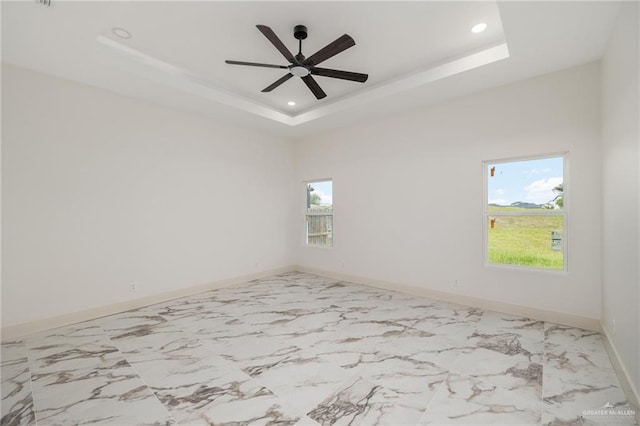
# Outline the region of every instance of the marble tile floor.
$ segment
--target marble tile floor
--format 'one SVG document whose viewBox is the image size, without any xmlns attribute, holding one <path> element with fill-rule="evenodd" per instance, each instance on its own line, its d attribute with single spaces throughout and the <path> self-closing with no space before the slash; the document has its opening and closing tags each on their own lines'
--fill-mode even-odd
<svg viewBox="0 0 640 426">
<path fill-rule="evenodd" d="M 634 421 L 599 334 L 584 330 L 491 312 L 301 273 L 288 273 L 44 332 L 1 344 L 2 425 L 298 425 L 635 425 Z"/>
</svg>

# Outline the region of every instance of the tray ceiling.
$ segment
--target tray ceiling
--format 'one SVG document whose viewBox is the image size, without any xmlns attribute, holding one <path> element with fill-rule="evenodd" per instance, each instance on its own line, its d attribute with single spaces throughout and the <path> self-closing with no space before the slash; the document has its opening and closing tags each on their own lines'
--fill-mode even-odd
<svg viewBox="0 0 640 426">
<path fill-rule="evenodd" d="M 63 2 L 53 0 L 49 8 L 35 2 L 2 2 L 2 58 L 5 62 L 170 106 L 187 109 L 223 119 L 227 117 L 264 127 L 265 120 L 275 122 L 265 127 L 287 133 L 286 127 L 306 127 L 315 120 L 331 125 L 332 117 L 350 115 L 357 117 L 372 106 L 397 102 L 403 97 L 423 93 L 455 75 L 462 79 L 469 71 L 500 62 L 512 62 L 511 68 L 528 56 L 518 49 L 539 39 L 539 49 L 553 49 L 553 43 L 568 44 L 565 40 L 547 40 L 548 34 L 532 34 L 532 25 L 527 26 L 527 38 L 516 24 L 538 17 L 550 21 L 539 10 L 547 7 L 527 3 L 499 4 L 495 2 L 126 2 Z M 256 28 L 256 24 L 269 25 L 292 52 L 297 53 L 297 41 L 293 36 L 293 26 L 302 24 L 308 27 L 309 36 L 303 43 L 303 52 L 308 56 L 346 32 L 357 44 L 323 63 L 323 67 L 367 73 L 370 79 L 364 84 L 322 77 L 315 77 L 328 96 L 318 101 L 296 76 L 270 93 L 261 93 L 262 89 L 282 76 L 286 70 L 225 65 L 225 59 L 286 65 L 286 60 Z M 608 35 L 617 4 L 575 4 L 557 10 L 548 31 L 557 36 L 563 23 L 568 35 L 574 37 L 590 19 L 599 39 Z M 479 22 L 487 22 L 487 30 L 477 34 L 469 30 Z M 123 28 L 131 34 L 131 38 L 123 39 L 114 34 L 113 28 Z M 595 58 L 604 47 L 592 46 L 588 54 Z M 570 16 L 572 7 L 576 23 L 560 21 Z M 521 75 L 528 73 L 521 65 Z M 506 72 L 512 80 L 514 71 Z"/>
</svg>

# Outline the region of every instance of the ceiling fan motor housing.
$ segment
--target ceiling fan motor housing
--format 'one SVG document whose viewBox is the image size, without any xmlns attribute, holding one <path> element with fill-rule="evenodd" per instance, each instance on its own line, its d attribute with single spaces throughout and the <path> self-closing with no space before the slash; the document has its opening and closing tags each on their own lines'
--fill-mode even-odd
<svg viewBox="0 0 640 426">
<path fill-rule="evenodd" d="M 294 27 L 294 37 L 299 40 L 303 40 L 306 39 L 308 34 L 307 27 L 303 25 L 298 25 Z"/>
</svg>

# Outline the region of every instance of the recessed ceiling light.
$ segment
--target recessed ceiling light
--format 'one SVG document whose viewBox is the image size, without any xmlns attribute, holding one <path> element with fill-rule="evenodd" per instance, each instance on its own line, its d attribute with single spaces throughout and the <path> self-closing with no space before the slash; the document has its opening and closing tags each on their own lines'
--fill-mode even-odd
<svg viewBox="0 0 640 426">
<path fill-rule="evenodd" d="M 296 104 L 296 102 L 292 101 L 288 101 L 287 105 L 288 104 L 290 106 L 295 106 Z"/>
<path fill-rule="evenodd" d="M 480 33 L 487 29 L 487 24 L 483 22 L 484 23 L 479 23 L 473 26 L 471 30 L 471 32 L 476 33 Z"/>
<path fill-rule="evenodd" d="M 115 28 L 112 28 L 112 33 L 118 37 L 124 39 L 129 39 L 133 36 L 128 31 L 122 28 L 117 27 L 113 27 Z"/>
</svg>

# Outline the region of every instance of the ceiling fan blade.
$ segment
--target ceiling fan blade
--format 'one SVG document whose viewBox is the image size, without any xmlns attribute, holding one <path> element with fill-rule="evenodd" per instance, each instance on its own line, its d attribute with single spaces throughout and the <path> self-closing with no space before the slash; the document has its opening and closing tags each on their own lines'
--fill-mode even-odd
<svg viewBox="0 0 640 426">
<path fill-rule="evenodd" d="M 310 57 L 305 60 L 304 63 L 306 65 L 316 65 L 355 45 L 355 42 L 349 35 L 345 34 L 334 41 L 318 51 Z"/>
<path fill-rule="evenodd" d="M 257 25 L 257 27 L 262 33 L 277 49 L 290 63 L 297 63 L 296 59 L 292 54 L 277 36 L 270 27 L 263 25 Z"/>
<path fill-rule="evenodd" d="M 237 61 L 229 60 L 225 60 L 225 63 L 229 64 L 238 65 L 253 66 L 260 67 L 275 68 L 284 69 L 288 69 L 288 67 L 283 65 L 277 65 L 258 63 L 249 62 Z"/>
<path fill-rule="evenodd" d="M 326 97 L 327 96 L 326 94 L 311 75 L 306 75 L 308 76 L 301 77 L 301 78 L 307 86 L 316 97 L 318 99 L 322 99 Z"/>
<path fill-rule="evenodd" d="M 289 73 L 284 76 L 261 91 L 264 92 L 269 92 L 276 88 L 294 76 L 290 73 Z"/>
<path fill-rule="evenodd" d="M 345 71 L 331 69 L 319 68 L 311 68 L 311 74 L 321 76 L 353 81 L 364 83 L 368 79 L 368 75 L 360 73 Z"/>
</svg>

